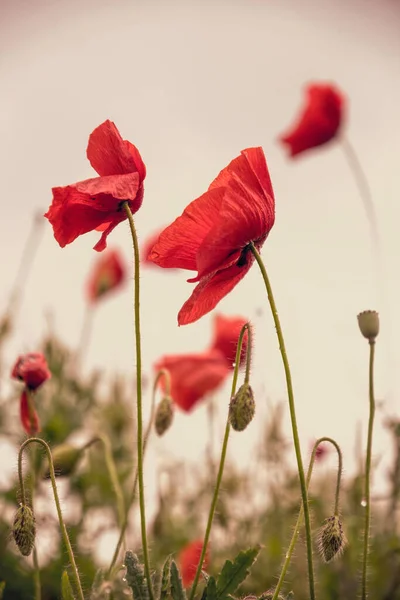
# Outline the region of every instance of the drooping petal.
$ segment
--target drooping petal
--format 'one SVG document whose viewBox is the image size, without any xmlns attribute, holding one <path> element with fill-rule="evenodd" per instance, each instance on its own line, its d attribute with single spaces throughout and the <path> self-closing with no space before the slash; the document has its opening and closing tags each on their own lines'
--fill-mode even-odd
<svg viewBox="0 0 400 600">
<path fill-rule="evenodd" d="M 141 182 L 145 178 L 146 170 L 139 152 L 135 146 L 129 142 L 123 140 L 118 130 L 113 122 L 107 120 L 97 127 L 90 135 L 87 150 L 87 156 L 92 166 L 100 176 L 123 174 L 138 172 Z"/>
<path fill-rule="evenodd" d="M 148 255 L 149 260 L 162 267 L 171 268 L 180 268 L 190 270 L 197 270 L 196 256 L 198 249 L 212 227 L 218 215 L 225 192 L 223 188 L 217 188 L 204 194 L 189 204 L 180 217 L 179 217 L 161 233 L 155 245 Z"/>
<path fill-rule="evenodd" d="M 246 274 L 255 260 L 252 254 L 246 254 L 245 264 L 242 266 L 234 265 L 203 278 L 198 284 L 190 297 L 184 304 L 178 314 L 178 325 L 185 325 L 194 322 L 212 310 L 219 302 L 224 297 L 237 285 Z"/>
<path fill-rule="evenodd" d="M 35 436 L 40 430 L 40 424 L 39 417 L 34 407 L 32 398 L 30 398 L 30 406 L 29 404 L 28 393 L 25 389 L 21 394 L 20 403 L 20 415 L 21 423 L 27 434 L 31 436 Z"/>
<path fill-rule="evenodd" d="M 232 369 L 235 363 L 237 347 L 240 333 L 245 324 L 249 321 L 241 316 L 228 317 L 221 314 L 216 314 L 214 320 L 214 332 L 213 341 L 211 347 L 212 349 L 220 351 L 226 359 L 228 366 Z M 242 365 L 245 360 L 247 351 L 248 337 L 247 331 L 246 331 L 243 338 L 242 348 L 240 362 Z"/>
</svg>

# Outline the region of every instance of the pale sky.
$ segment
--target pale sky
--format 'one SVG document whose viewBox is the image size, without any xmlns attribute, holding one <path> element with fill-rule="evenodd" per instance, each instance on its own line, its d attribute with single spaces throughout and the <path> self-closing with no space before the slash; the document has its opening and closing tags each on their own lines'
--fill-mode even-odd
<svg viewBox="0 0 400 600">
<path fill-rule="evenodd" d="M 368 346 L 358 330 L 356 314 L 365 309 L 380 309 L 382 330 L 376 353 L 376 390 L 389 412 L 399 415 L 400 299 L 399 264 L 399 209 L 400 3 L 396 0 L 284 0 L 186 1 L 92 0 L 0 0 L 0 162 L 2 170 L 0 245 L 2 277 L 1 306 L 5 305 L 34 212 L 48 209 L 52 188 L 95 176 L 85 155 L 88 134 L 105 119 L 114 120 L 123 137 L 137 145 L 147 166 L 144 204 L 135 217 L 141 239 L 178 216 L 189 202 L 204 192 L 217 173 L 245 147 L 263 145 L 276 194 L 276 222 L 262 253 L 271 278 L 292 369 L 300 435 L 306 457 L 311 439 L 330 434 L 343 446 L 346 473 L 352 472 L 356 424 L 361 421 L 366 439 Z M 48 223 L 27 287 L 17 329 L 9 348 L 8 365 L 20 351 L 33 351 L 46 328 L 45 312 L 52 311 L 58 333 L 71 346 L 77 345 L 84 309 L 82 289 L 96 252 L 92 250 L 99 234 L 87 234 L 62 250 L 55 241 Z M 291 124 L 302 101 L 303 84 L 319 80 L 335 82 L 348 97 L 347 134 L 359 154 L 373 192 L 382 240 L 386 282 L 385 295 L 377 294 L 367 224 L 355 184 L 339 145 L 334 144 L 290 162 L 275 138 Z M 190 273 L 150 269 L 142 272 L 142 324 L 145 373 L 150 373 L 154 360 L 166 353 L 202 351 L 210 341 L 212 313 L 193 325 L 177 328 L 176 313 L 191 293 Z M 286 398 L 285 380 L 276 337 L 261 277 L 255 265 L 238 287 L 217 307 L 217 311 L 253 318 L 256 339 L 253 378 L 259 415 L 267 413 L 266 394 L 271 402 Z M 135 367 L 131 286 L 99 307 L 86 366 L 133 375 Z M 156 444 L 164 450 L 198 459 L 204 450 L 205 405 L 190 416 L 179 415 L 174 433 Z M 258 427 L 255 421 L 244 434 L 232 436 L 230 454 L 246 465 Z M 390 448 L 378 412 L 373 455 L 387 457 L 380 466 L 378 480 L 383 480 Z M 120 247 L 132 265 L 130 233 L 126 222 L 112 232 L 108 245 Z M 220 397 L 221 421 L 229 399 L 229 383 Z"/>
</svg>

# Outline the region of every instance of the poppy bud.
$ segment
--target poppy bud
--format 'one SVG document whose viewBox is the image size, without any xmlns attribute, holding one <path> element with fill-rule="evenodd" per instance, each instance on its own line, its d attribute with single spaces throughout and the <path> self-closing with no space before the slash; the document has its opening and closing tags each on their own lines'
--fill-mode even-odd
<svg viewBox="0 0 400 600">
<path fill-rule="evenodd" d="M 36 531 L 34 514 L 31 508 L 26 505 L 20 505 L 15 515 L 12 530 L 13 537 L 20 551 L 23 556 L 29 556 L 33 548 L 34 544 Z"/>
<path fill-rule="evenodd" d="M 358 316 L 358 322 L 360 330 L 363 336 L 368 339 L 370 343 L 374 343 L 376 338 L 379 333 L 379 316 L 377 312 L 370 310 L 361 312 Z"/>
<path fill-rule="evenodd" d="M 155 417 L 155 427 L 156 431 L 159 436 L 163 435 L 169 428 L 172 424 L 174 412 L 173 411 L 173 403 L 171 397 L 165 395 L 158 405 Z"/>
<path fill-rule="evenodd" d="M 78 448 L 66 443 L 55 447 L 52 453 L 55 475 L 58 476 L 69 476 L 74 470 L 83 453 L 84 449 L 82 448 Z M 49 478 L 50 476 L 49 464 L 46 458 L 43 473 L 43 478 Z"/>
<path fill-rule="evenodd" d="M 239 389 L 236 394 L 231 400 L 229 408 L 229 422 L 233 429 L 237 431 L 243 431 L 253 419 L 255 412 L 255 404 L 253 392 L 251 387 L 248 383 L 244 383 Z"/>
<path fill-rule="evenodd" d="M 334 515 L 325 520 L 320 530 L 318 538 L 318 547 L 322 557 L 325 562 L 329 562 L 340 554 L 343 550 L 347 542 L 346 538 L 343 532 L 342 524 L 338 516 Z"/>
</svg>

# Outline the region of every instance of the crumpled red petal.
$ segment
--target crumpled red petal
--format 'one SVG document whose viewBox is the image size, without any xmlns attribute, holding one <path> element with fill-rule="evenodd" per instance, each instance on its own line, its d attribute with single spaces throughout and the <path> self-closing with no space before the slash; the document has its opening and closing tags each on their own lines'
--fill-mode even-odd
<svg viewBox="0 0 400 600">
<path fill-rule="evenodd" d="M 21 423 L 23 427 L 27 434 L 31 436 L 35 436 L 40 430 L 40 423 L 38 415 L 33 405 L 33 402 L 31 398 L 31 410 L 29 409 L 28 398 L 28 393 L 25 389 L 21 394 L 20 403 L 20 415 Z"/>
<path fill-rule="evenodd" d="M 123 140 L 118 130 L 113 122 L 107 120 L 97 127 L 90 135 L 87 150 L 87 156 L 92 166 L 100 176 L 103 176 L 132 173 L 137 171 L 141 182 L 146 177 L 146 169 L 139 152 L 135 146 L 127 141 Z"/>
<path fill-rule="evenodd" d="M 189 204 L 181 215 L 161 233 L 156 243 L 148 255 L 148 259 L 162 267 L 173 268 L 179 268 L 197 271 L 196 257 L 198 249 L 204 239 L 214 224 L 221 206 L 225 191 L 220 187 L 204 194 Z"/>
</svg>

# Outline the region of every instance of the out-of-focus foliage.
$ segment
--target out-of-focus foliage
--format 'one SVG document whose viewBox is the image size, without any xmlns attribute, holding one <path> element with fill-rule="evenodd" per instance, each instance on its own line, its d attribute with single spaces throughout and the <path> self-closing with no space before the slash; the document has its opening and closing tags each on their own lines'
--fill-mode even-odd
<svg viewBox="0 0 400 600">
<path fill-rule="evenodd" d="M 300 494 L 297 474 L 289 456 L 291 445 L 283 433 L 282 420 L 288 416 L 279 404 L 270 412 L 256 455 L 244 473 L 228 462 L 224 475 L 211 537 L 209 574 L 216 578 L 227 559 L 232 560 L 242 551 L 261 544 L 262 548 L 249 576 L 239 588 L 238 595 L 260 595 L 275 586 L 299 510 Z M 49 335 L 38 350 L 44 351 L 53 377 L 37 392 L 36 403 L 42 427 L 41 435 L 53 448 L 67 442 L 81 448 L 101 433 L 108 436 L 126 503 L 131 493 L 135 472 L 134 435 L 134 385 L 117 378 L 109 383 L 98 372 L 91 375 L 80 373 L 73 354 L 53 335 Z M 98 540 L 106 531 L 117 531 L 117 501 L 105 464 L 102 444 L 96 442 L 87 447 L 70 475 L 58 479 L 63 509 L 86 595 L 93 600 L 117 600 L 133 596 L 124 578 L 121 556 L 111 582 L 107 581 L 105 570 L 98 572 Z M 158 571 L 157 582 L 168 555 L 176 556 L 185 544 L 203 536 L 218 465 L 207 457 L 202 464 L 172 463 L 164 467 L 160 477 L 158 508 L 149 526 L 152 569 Z M 389 475 L 389 490 L 387 498 L 374 500 L 369 575 L 369 596 L 375 600 L 400 600 L 400 543 L 398 510 L 400 490 L 400 424 L 392 418 L 387 424 L 393 440 L 394 460 Z M 358 597 L 361 564 L 364 509 L 362 505 L 362 472 L 350 479 L 344 479 L 341 497 L 341 519 L 349 543 L 342 556 L 327 565 L 319 558 L 315 544 L 315 566 L 318 595 L 323 600 L 342 600 Z M 48 479 L 41 479 L 34 496 L 43 600 L 62 599 L 62 576 L 67 564 L 67 557 L 62 544 Z M 16 475 L 6 488 L 0 490 L 0 582 L 5 581 L 4 600 L 26 600 L 33 597 L 32 559 L 22 557 L 11 540 L 10 530 L 19 495 Z M 332 513 L 336 476 L 334 460 L 330 459 L 329 468 L 316 466 L 310 488 L 310 502 L 315 540 L 320 526 Z M 0 441 L 7 438 L 16 447 L 15 462 L 19 445 L 25 438 L 18 417 L 19 384 L 8 384 L 8 374 L 3 371 L 0 402 Z M 307 569 L 304 538 L 300 537 L 283 589 L 284 598 L 292 589 L 295 600 L 308 600 Z M 134 528 L 134 552 L 141 556 L 139 528 Z M 44 468 L 42 451 L 36 451 L 37 469 Z M 29 455 L 24 460 L 25 472 L 29 471 Z M 134 504 L 131 515 L 133 519 L 139 508 Z M 197 594 L 205 587 L 202 579 Z M 110 546 L 110 558 L 115 547 Z"/>
</svg>

